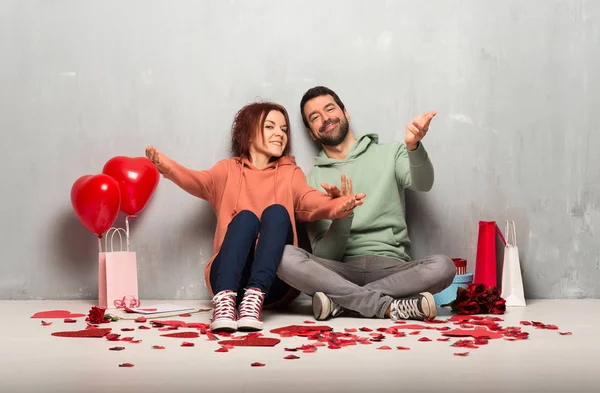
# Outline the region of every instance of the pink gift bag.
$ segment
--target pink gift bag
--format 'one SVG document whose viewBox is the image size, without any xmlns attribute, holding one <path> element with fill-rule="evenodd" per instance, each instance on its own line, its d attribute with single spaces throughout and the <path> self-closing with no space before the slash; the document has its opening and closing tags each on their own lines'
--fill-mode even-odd
<svg viewBox="0 0 600 393">
<path fill-rule="evenodd" d="M 495 221 L 479 221 L 479 227 L 476 260 L 473 283 L 484 284 L 488 286 L 495 286 L 500 288 L 499 281 L 502 273 L 503 247 L 506 243 L 503 235 Z"/>
<path fill-rule="evenodd" d="M 99 277 L 98 294 L 99 298 L 98 303 L 100 308 L 113 308 L 122 307 L 125 299 L 138 299 L 138 285 L 136 253 L 129 251 L 129 244 L 124 252 L 123 249 L 123 241 L 120 233 L 123 229 L 112 228 L 107 233 L 105 237 L 105 252 L 99 252 Z M 115 233 L 119 233 L 120 243 L 119 251 L 114 250 L 113 242 Z M 110 250 L 108 247 L 108 235 L 112 229 L 114 231 L 110 237 Z"/>
</svg>

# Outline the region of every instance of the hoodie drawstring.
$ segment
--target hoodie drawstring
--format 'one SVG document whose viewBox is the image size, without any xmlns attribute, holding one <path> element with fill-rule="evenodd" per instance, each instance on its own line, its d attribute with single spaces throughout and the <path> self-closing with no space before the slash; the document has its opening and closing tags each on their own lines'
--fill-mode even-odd
<svg viewBox="0 0 600 393">
<path fill-rule="evenodd" d="M 277 186 L 277 178 L 279 166 L 279 161 L 276 165 L 274 180 L 274 204 L 278 203 L 277 202 L 277 192 L 276 194 Z"/>
<path fill-rule="evenodd" d="M 238 184 L 238 187 L 235 205 L 233 210 L 232 213 L 232 217 L 236 215 L 237 213 L 237 207 L 240 195 L 241 194 L 242 182 L 244 175 L 244 165 L 241 159 L 240 158 L 239 163 L 241 166 L 241 172 Z"/>
</svg>

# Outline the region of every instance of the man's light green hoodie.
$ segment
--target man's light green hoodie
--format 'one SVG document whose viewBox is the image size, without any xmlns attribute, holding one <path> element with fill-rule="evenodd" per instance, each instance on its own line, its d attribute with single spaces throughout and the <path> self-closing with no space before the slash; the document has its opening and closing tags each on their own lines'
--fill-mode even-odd
<svg viewBox="0 0 600 393">
<path fill-rule="evenodd" d="M 429 191 L 433 185 L 434 169 L 421 142 L 416 150 L 409 151 L 404 143 L 394 142 L 379 144 L 377 134 L 367 134 L 357 139 L 349 151 L 345 160 L 330 159 L 323 150 L 315 159 L 314 167 L 308 175 L 308 182 L 314 188 L 322 190 L 321 183 L 339 186 L 341 174 L 348 175 L 353 183 L 353 193 L 367 193 L 364 204 L 356 208 L 349 218 L 334 220 L 321 220 L 307 225 L 310 240 L 314 256 L 340 261 L 353 257 L 369 255 L 385 256 L 407 261 L 411 260 L 411 251 L 405 216 L 405 199 L 404 190 L 408 188 L 418 191 Z"/>
</svg>

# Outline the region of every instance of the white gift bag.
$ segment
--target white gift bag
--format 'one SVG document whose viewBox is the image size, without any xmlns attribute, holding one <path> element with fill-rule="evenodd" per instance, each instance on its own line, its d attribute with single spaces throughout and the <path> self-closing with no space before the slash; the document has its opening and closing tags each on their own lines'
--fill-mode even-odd
<svg viewBox="0 0 600 393">
<path fill-rule="evenodd" d="M 120 228 L 111 228 L 107 233 L 105 237 L 105 251 L 99 252 L 98 303 L 100 308 L 122 308 L 122 306 L 133 307 L 140 306 L 137 300 L 138 296 L 138 283 L 136 253 L 129 251 L 129 240 L 127 236 L 127 250 L 123 251 L 123 243 L 120 231 L 125 231 Z M 119 234 L 120 242 L 120 247 L 117 252 L 113 245 L 113 238 L 116 232 Z M 108 249 L 108 235 L 113 229 L 114 231 L 111 236 L 110 245 L 110 249 Z M 126 299 L 133 299 L 133 304 L 123 304 Z"/>
<path fill-rule="evenodd" d="M 518 250 L 516 238 L 516 231 L 514 221 L 507 221 L 505 234 L 506 238 L 506 244 L 504 252 L 502 274 L 501 295 L 506 301 L 506 306 L 511 307 L 525 307 L 526 305 Z"/>
</svg>

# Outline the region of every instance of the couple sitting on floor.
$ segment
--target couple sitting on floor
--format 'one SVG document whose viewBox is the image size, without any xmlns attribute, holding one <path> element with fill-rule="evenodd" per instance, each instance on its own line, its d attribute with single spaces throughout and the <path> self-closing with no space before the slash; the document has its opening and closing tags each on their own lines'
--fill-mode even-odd
<svg viewBox="0 0 600 393">
<path fill-rule="evenodd" d="M 434 171 L 422 141 L 436 112 L 429 112 L 415 118 L 407 125 L 404 143 L 398 142 L 379 144 L 377 134 L 367 134 L 357 139 L 349 128 L 350 116 L 336 93 L 324 86 L 309 89 L 301 99 L 300 108 L 303 121 L 311 136 L 322 148 L 307 179 L 290 154 L 291 146 L 290 121 L 285 107 L 269 102 L 248 104 L 236 114 L 232 127 L 231 147 L 235 157 L 219 161 L 211 169 L 200 171 L 188 169 L 149 146 L 145 153 L 162 175 L 190 194 L 208 201 L 216 212 L 217 224 L 214 240 L 214 254 L 205 268 L 205 279 L 214 305 L 211 326 L 212 331 L 262 330 L 262 309 L 288 305 L 302 292 L 312 296 L 313 316 L 320 321 L 349 311 L 368 317 L 424 320 L 436 317 L 436 306 L 432 293 L 440 292 L 451 284 L 455 275 L 455 266 L 448 256 L 436 255 L 412 261 L 405 217 L 405 188 L 427 192 L 433 185 Z M 313 254 L 298 247 L 296 220 L 306 222 Z"/>
</svg>

